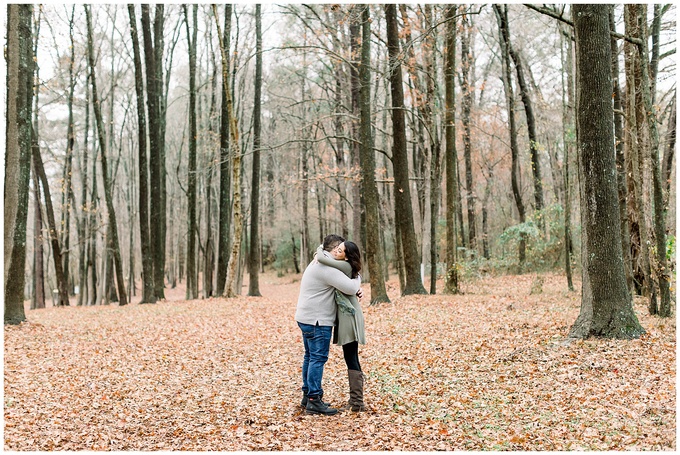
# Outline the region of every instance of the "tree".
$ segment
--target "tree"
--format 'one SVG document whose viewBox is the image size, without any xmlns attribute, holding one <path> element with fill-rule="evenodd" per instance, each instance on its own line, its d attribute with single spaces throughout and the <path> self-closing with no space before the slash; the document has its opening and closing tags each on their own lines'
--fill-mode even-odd
<svg viewBox="0 0 680 455">
<path fill-rule="evenodd" d="M 5 301 L 4 324 L 17 324 L 25 320 L 24 302 L 25 265 L 26 255 L 26 233 L 31 155 L 31 130 L 34 64 L 32 41 L 32 25 L 33 5 L 8 5 L 8 38 L 7 123 L 5 185 L 5 251 L 4 255 Z"/>
<path fill-rule="evenodd" d="M 242 159 L 239 142 L 239 131 L 233 109 L 233 102 L 229 86 L 228 60 L 227 51 L 218 20 L 217 6 L 213 4 L 213 11 L 219 36 L 222 64 L 223 89 L 226 93 L 227 110 L 229 114 L 230 149 L 233 193 L 233 214 L 232 221 L 234 228 L 231 244 L 231 251 L 227 268 L 227 274 L 224 292 L 224 296 L 231 298 L 237 295 L 235 288 L 237 269 L 240 255 L 243 227 L 242 222 L 243 216 L 241 208 L 241 190 L 240 186 L 241 164 Z"/>
<path fill-rule="evenodd" d="M 139 219 L 142 262 L 142 294 L 141 303 L 155 303 L 153 272 L 153 259 L 151 253 L 148 182 L 148 168 L 146 151 L 147 139 L 145 105 L 143 82 L 143 75 L 135 9 L 134 5 L 130 4 L 128 8 L 133 51 L 135 75 L 135 87 L 137 99 L 138 131 L 139 206 Z"/>
<path fill-rule="evenodd" d="M 521 195 L 521 190 L 519 184 L 520 165 L 519 158 L 519 148 L 517 140 L 517 130 L 515 117 L 514 98 L 514 93 L 510 66 L 509 43 L 510 45 L 509 36 L 507 10 L 507 5 L 493 5 L 499 25 L 499 33 L 502 52 L 503 70 L 503 84 L 505 89 L 508 114 L 509 131 L 512 162 L 511 179 L 513 195 L 519 216 L 520 225 L 526 222 L 525 208 Z M 519 261 L 519 269 L 521 273 L 524 266 L 526 255 L 526 234 L 521 231 L 518 249 Z"/>
<path fill-rule="evenodd" d="M 472 86 L 470 73 L 473 62 L 471 54 L 471 40 L 472 28 L 468 15 L 464 14 L 462 18 L 461 53 L 461 71 L 462 77 L 461 88 L 463 92 L 462 113 L 465 173 L 468 226 L 469 247 L 473 252 L 476 248 L 476 193 L 473 180 L 472 159 L 471 124 L 471 110 L 473 102 L 473 97 L 474 87 Z"/>
<path fill-rule="evenodd" d="M 49 228 L 49 235 L 52 248 L 59 299 L 56 306 L 69 306 L 68 293 L 68 286 L 63 268 L 62 255 L 51 196 L 49 186 L 43 165 L 37 135 L 32 133 L 32 157 L 35 172 L 39 179 L 43 189 L 44 196 Z"/>
<path fill-rule="evenodd" d="M 248 266 L 249 270 L 249 296 L 260 296 L 259 285 L 259 259 L 260 255 L 259 240 L 259 212 L 260 162 L 261 124 L 261 99 L 262 77 L 262 39 L 261 16 L 261 5 L 257 3 L 255 12 L 256 26 L 256 62 L 255 85 L 254 107 L 253 114 L 253 149 L 251 209 L 250 254 Z"/>
<path fill-rule="evenodd" d="M 619 227 L 618 198 L 615 178 L 611 178 L 615 173 L 614 139 L 611 72 L 611 47 L 609 41 L 608 5 L 573 5 L 576 55 L 577 139 L 579 158 L 580 189 L 582 228 L 582 294 L 581 311 L 569 334 L 573 338 L 585 338 L 591 336 L 628 339 L 637 338 L 645 332 L 639 323 L 632 306 L 632 300 L 626 284 Z"/>
<path fill-rule="evenodd" d="M 361 49 L 361 63 L 359 69 L 360 91 L 360 157 L 362 176 L 361 189 L 365 206 L 365 217 L 366 241 L 365 248 L 371 286 L 371 304 L 375 304 L 390 301 L 387 295 L 384 279 L 382 248 L 380 238 L 380 227 L 378 191 L 375 180 L 375 156 L 371 126 L 371 73 L 370 69 L 371 33 L 370 5 L 364 5 L 361 15 L 362 32 Z"/>
<path fill-rule="evenodd" d="M 187 205 L 188 210 L 187 243 L 187 274 L 186 299 L 190 300 L 198 298 L 198 276 L 196 254 L 196 235 L 197 231 L 196 218 L 196 176 L 197 170 L 196 166 L 197 144 L 196 93 L 196 53 L 198 24 L 197 23 L 197 13 L 198 5 L 193 4 L 193 34 L 190 25 L 190 19 L 186 3 L 183 7 L 185 19 L 189 52 L 189 143 Z"/>
<path fill-rule="evenodd" d="M 507 19 L 507 5 L 505 8 L 505 25 L 507 28 L 507 44 L 508 51 L 514 63 L 517 76 L 517 80 L 520 90 L 520 96 L 523 104 L 526 117 L 530 147 L 531 165 L 533 179 L 534 189 L 535 210 L 540 213 L 538 223 L 541 230 L 545 229 L 542 211 L 544 207 L 544 200 L 539 152 L 539 142 L 536 130 L 536 122 L 533 109 L 533 106 L 529 92 L 529 88 L 525 78 L 522 60 L 518 51 L 512 45 L 509 38 L 509 22 Z"/>
<path fill-rule="evenodd" d="M 231 183 L 230 124 L 231 113 L 230 106 L 227 101 L 229 94 L 229 61 L 228 57 L 230 45 L 232 5 L 226 4 L 225 10 L 224 36 L 220 38 L 224 50 L 221 54 L 222 58 L 222 94 L 220 124 L 220 168 L 219 201 L 218 240 L 218 250 L 216 286 L 216 295 L 222 295 L 224 291 L 230 248 L 229 239 L 231 211 L 231 202 L 230 193 Z"/>
<path fill-rule="evenodd" d="M 150 196 L 150 219 L 155 222 L 150 222 L 151 252 L 153 259 L 154 293 L 156 299 L 164 299 L 164 272 L 165 254 L 164 237 L 165 228 L 164 205 L 164 167 L 163 136 L 161 132 L 163 128 L 161 99 L 162 87 L 162 80 L 158 78 L 162 68 L 160 44 L 162 29 L 160 25 L 163 5 L 156 5 L 156 20 L 154 26 L 155 37 L 151 33 L 151 22 L 148 4 L 142 4 L 142 14 L 141 18 L 143 37 L 147 87 L 147 99 L 149 130 L 149 175 L 151 191 Z"/>
<path fill-rule="evenodd" d="M 456 140 L 455 92 L 456 44 L 457 35 L 456 6 L 448 5 L 446 12 L 447 27 L 446 33 L 445 68 L 445 87 L 446 91 L 445 130 L 446 145 L 445 154 L 446 188 L 446 207 L 447 271 L 444 293 L 449 294 L 456 294 L 460 292 L 458 280 L 458 260 L 457 256 L 458 240 L 456 225 L 458 182 Z"/>
<path fill-rule="evenodd" d="M 390 62 L 390 86 L 392 101 L 392 116 L 394 140 L 392 161 L 395 181 L 395 218 L 401 238 L 406 274 L 406 283 L 401 295 L 420 294 L 426 294 L 419 273 L 419 258 L 413 222 L 413 212 L 411 203 L 405 125 L 403 86 L 401 70 L 401 64 L 399 60 L 399 35 L 396 10 L 396 5 L 388 3 L 385 7 L 387 26 L 388 49 Z"/>
<path fill-rule="evenodd" d="M 112 188 L 108 169 L 106 135 L 97 88 L 95 71 L 96 67 L 93 44 L 92 22 L 90 8 L 85 4 L 87 27 L 88 44 L 87 48 L 92 90 L 92 100 L 98 134 L 101 162 L 102 176 L 108 215 L 109 229 L 109 247 L 113 255 L 118 292 L 119 304 L 124 306 L 128 303 L 119 244 L 119 240 L 115 210 L 113 203 L 112 192 Z"/>
</svg>

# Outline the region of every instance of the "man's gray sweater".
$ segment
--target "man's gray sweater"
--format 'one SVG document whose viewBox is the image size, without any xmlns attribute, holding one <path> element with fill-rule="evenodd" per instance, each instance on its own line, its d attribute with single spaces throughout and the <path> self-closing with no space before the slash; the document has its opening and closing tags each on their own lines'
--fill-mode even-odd
<svg viewBox="0 0 680 455">
<path fill-rule="evenodd" d="M 296 321 L 304 324 L 326 326 L 335 326 L 337 307 L 335 301 L 335 289 L 349 295 L 356 294 L 360 288 L 361 278 L 350 279 L 340 270 L 312 261 L 303 274 L 300 287 L 300 292 L 295 317 Z"/>
</svg>

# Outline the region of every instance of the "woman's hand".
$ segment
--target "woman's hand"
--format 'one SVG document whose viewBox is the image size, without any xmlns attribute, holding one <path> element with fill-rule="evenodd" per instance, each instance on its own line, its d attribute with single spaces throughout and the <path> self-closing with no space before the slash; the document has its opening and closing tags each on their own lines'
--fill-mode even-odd
<svg viewBox="0 0 680 455">
<path fill-rule="evenodd" d="M 360 287 L 356 294 L 359 299 L 362 299 L 363 297 L 363 291 Z"/>
</svg>

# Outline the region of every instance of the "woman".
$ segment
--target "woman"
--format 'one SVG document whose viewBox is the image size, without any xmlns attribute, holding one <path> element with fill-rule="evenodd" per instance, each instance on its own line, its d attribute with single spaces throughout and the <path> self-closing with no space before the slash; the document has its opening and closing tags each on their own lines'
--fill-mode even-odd
<svg viewBox="0 0 680 455">
<path fill-rule="evenodd" d="M 338 305 L 337 318 L 337 325 L 334 332 L 333 343 L 342 346 L 344 358 L 348 369 L 350 392 L 350 398 L 343 410 L 349 409 L 354 412 L 366 411 L 363 399 L 364 376 L 361 369 L 358 354 L 358 343 L 365 344 L 364 316 L 358 299 L 356 295 L 347 295 L 336 290 L 336 301 Z M 338 269 L 345 273 L 348 277 L 353 279 L 357 277 L 361 268 L 361 257 L 359 248 L 355 243 L 348 241 L 340 244 L 329 253 L 324 250 L 322 246 L 317 249 L 316 259 L 321 263 Z"/>
</svg>

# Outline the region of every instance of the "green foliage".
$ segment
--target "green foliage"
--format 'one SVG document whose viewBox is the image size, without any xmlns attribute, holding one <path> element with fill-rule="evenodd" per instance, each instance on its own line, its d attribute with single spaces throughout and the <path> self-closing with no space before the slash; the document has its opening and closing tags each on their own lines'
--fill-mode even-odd
<svg viewBox="0 0 680 455">
<path fill-rule="evenodd" d="M 277 276 L 281 277 L 290 272 L 290 270 L 294 269 L 293 254 L 293 244 L 291 239 L 278 239 L 278 242 L 275 246 L 275 258 L 273 264 L 273 266 L 277 273 Z M 299 251 L 299 240 L 295 238 L 295 252 Z"/>
<path fill-rule="evenodd" d="M 669 234 L 667 237 L 667 245 L 666 258 L 669 263 L 670 263 L 674 262 L 676 253 L 676 240 L 675 236 Z"/>
<path fill-rule="evenodd" d="M 526 242 L 526 256 L 523 272 L 541 272 L 564 269 L 564 210 L 560 204 L 555 204 L 535 213 L 525 222 L 508 227 L 497 239 L 495 246 L 495 254 L 488 260 L 481 257 L 469 257 L 465 264 L 463 272 L 465 276 L 476 275 L 488 273 L 495 274 L 516 273 L 519 267 L 518 249 L 520 240 L 524 238 Z M 573 225 L 571 236 L 573 244 L 572 266 L 578 263 L 580 239 L 580 227 Z M 541 220 L 545 226 L 544 231 L 540 226 Z"/>
</svg>

